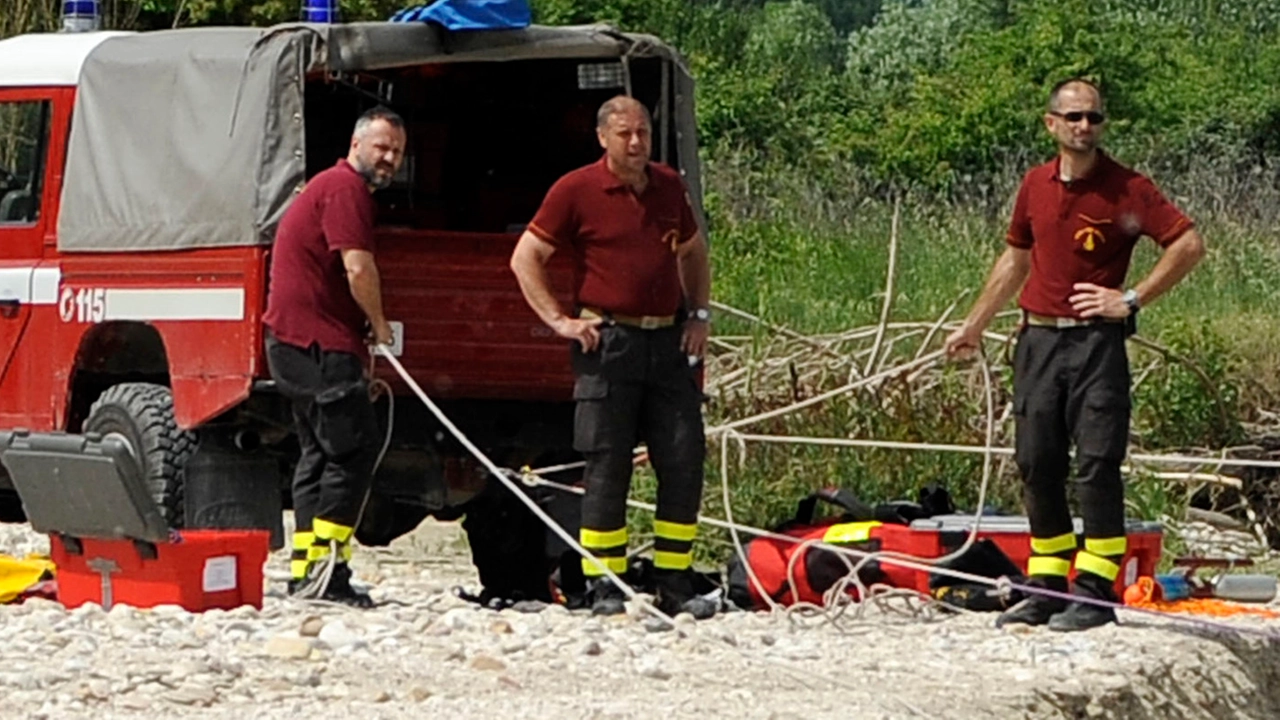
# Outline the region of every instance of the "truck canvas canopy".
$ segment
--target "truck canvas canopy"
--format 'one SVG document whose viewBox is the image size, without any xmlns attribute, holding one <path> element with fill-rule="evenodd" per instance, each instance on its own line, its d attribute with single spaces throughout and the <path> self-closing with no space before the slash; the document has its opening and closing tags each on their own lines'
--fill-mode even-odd
<svg viewBox="0 0 1280 720">
<path fill-rule="evenodd" d="M 532 26 L 516 30 L 450 32 L 430 23 L 287 24 L 266 28 L 199 28 L 116 35 L 105 39 L 88 53 L 80 70 L 57 229 L 58 249 L 65 252 L 154 251 L 269 244 L 284 210 L 306 180 L 305 87 L 308 76 L 376 70 L 426 64 L 577 58 L 628 62 L 631 58 L 658 58 L 671 66 L 671 95 L 662 99 L 675 131 L 673 159 L 685 175 L 700 220 L 701 198 L 692 80 L 677 51 L 652 36 L 621 33 L 605 25 L 561 27 Z"/>
</svg>

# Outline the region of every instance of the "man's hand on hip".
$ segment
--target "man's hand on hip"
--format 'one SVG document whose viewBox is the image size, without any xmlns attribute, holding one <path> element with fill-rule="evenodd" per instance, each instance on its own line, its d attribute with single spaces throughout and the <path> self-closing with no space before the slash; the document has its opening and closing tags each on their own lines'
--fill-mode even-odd
<svg viewBox="0 0 1280 720">
<path fill-rule="evenodd" d="M 1076 293 L 1069 297 L 1069 301 L 1075 311 L 1085 318 L 1096 317 L 1116 318 L 1123 319 L 1130 315 L 1130 308 L 1123 298 L 1123 292 L 1117 289 L 1106 288 L 1090 283 L 1075 283 L 1073 287 Z"/>
<path fill-rule="evenodd" d="M 563 317 L 552 325 L 552 329 L 561 337 L 580 342 L 583 352 L 592 352 L 598 347 L 600 337 L 598 327 L 602 323 L 602 318 L 593 318 L 587 319 Z"/>
<path fill-rule="evenodd" d="M 705 354 L 709 332 L 710 324 L 703 321 L 689 321 L 684 324 L 681 345 L 682 351 L 687 355 L 694 356 L 701 358 Z"/>
</svg>

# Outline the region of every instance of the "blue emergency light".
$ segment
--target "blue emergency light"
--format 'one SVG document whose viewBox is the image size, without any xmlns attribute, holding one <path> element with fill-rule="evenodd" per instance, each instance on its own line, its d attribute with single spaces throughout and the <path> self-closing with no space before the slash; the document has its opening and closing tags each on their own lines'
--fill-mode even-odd
<svg viewBox="0 0 1280 720">
<path fill-rule="evenodd" d="M 339 0 L 302 0 L 302 21 L 314 23 L 340 23 L 340 15 Z"/>
<path fill-rule="evenodd" d="M 66 32 L 87 32 L 99 30 L 101 23 L 101 16 L 99 10 L 99 0 L 62 0 L 62 29 Z"/>
</svg>

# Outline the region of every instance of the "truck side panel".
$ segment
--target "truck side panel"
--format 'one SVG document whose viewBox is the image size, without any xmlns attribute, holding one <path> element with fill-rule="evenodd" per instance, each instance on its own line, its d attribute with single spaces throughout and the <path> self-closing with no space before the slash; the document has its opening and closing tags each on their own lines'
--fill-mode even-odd
<svg viewBox="0 0 1280 720">
<path fill-rule="evenodd" d="M 379 230 L 377 260 L 383 283 L 385 309 L 389 320 L 404 322 L 402 363 L 423 389 L 441 399 L 500 399 L 538 401 L 570 400 L 573 382 L 569 360 L 569 344 L 548 329 L 528 306 L 508 265 L 518 235 L 469 233 L 387 228 Z M 569 308 L 573 265 L 566 257 L 556 255 L 548 271 L 564 307 Z M 384 363 L 378 374 L 398 388 L 403 384 Z"/>
<path fill-rule="evenodd" d="M 62 255 L 57 310 L 50 319 L 57 356 L 53 363 L 55 388 L 64 392 L 56 401 L 58 426 L 65 424 L 69 398 L 65 396 L 77 364 L 109 363 L 109 358 L 76 358 L 85 335 L 98 322 L 142 322 L 155 328 L 163 342 L 174 397 L 176 420 L 182 428 L 192 428 L 247 399 L 254 376 L 262 372 L 260 320 L 264 305 L 264 248 L 232 248 L 172 253 L 140 253 L 133 255 Z"/>
</svg>

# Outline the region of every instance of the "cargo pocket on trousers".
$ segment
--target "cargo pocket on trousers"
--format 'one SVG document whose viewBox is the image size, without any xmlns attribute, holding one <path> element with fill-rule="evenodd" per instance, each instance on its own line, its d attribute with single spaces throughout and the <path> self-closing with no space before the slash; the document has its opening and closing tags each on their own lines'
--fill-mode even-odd
<svg viewBox="0 0 1280 720">
<path fill-rule="evenodd" d="M 1124 458 L 1127 448 L 1131 409 L 1131 401 L 1126 393 L 1117 392 L 1096 395 L 1085 400 L 1077 422 L 1077 451 L 1080 455 L 1119 461 Z"/>
<path fill-rule="evenodd" d="M 332 387 L 315 396 L 315 407 L 317 415 L 316 430 L 316 439 L 327 454 L 332 457 L 340 457 L 358 450 L 366 441 L 365 405 L 368 401 L 368 391 L 363 381 L 355 381 Z"/>
<path fill-rule="evenodd" d="M 608 434 L 607 409 L 607 400 L 609 393 L 609 381 L 599 375 L 585 375 L 577 378 L 574 385 L 573 398 L 576 402 L 574 429 L 574 449 L 580 452 L 595 452 L 609 449 L 612 445 Z"/>
</svg>

